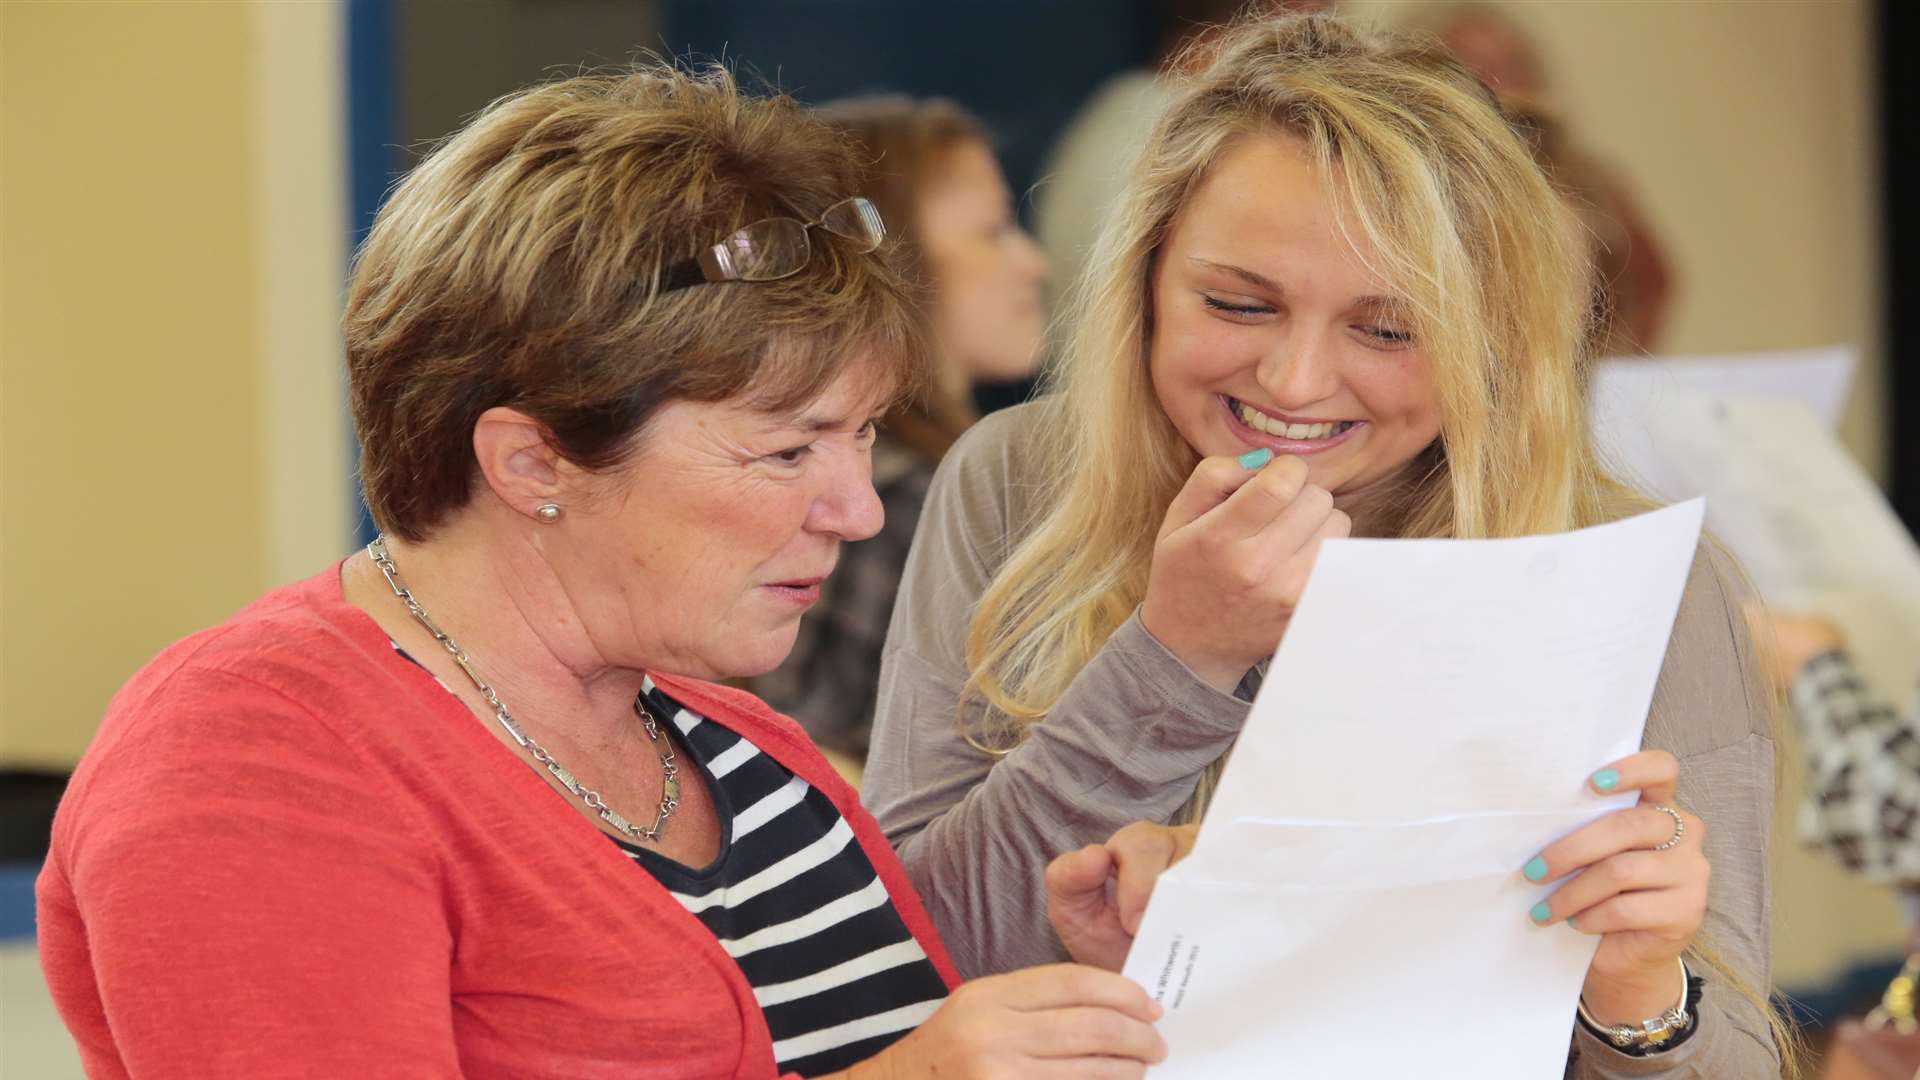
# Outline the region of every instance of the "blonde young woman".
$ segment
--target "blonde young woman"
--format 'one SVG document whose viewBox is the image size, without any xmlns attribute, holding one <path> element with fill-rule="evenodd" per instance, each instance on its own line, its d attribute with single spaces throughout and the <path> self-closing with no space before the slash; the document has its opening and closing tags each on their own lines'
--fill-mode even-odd
<svg viewBox="0 0 1920 1080">
<path fill-rule="evenodd" d="M 1582 246 L 1568 212 L 1483 88 L 1438 50 L 1365 38 L 1338 22 L 1317 17 L 1259 21 L 1233 29 L 1164 115 L 1104 236 L 1052 397 L 984 420 L 950 452 L 928 500 L 891 627 L 864 797 L 894 842 L 963 972 L 991 972 L 1098 948 L 1048 925 L 1035 871 L 1055 858 L 1054 881 L 1115 874 L 1122 886 L 1175 857 L 1203 808 L 1319 548 L 1327 537 L 1496 537 L 1561 531 L 1613 519 L 1645 505 L 1603 475 L 1585 439 L 1579 386 L 1589 287 Z M 1569 1048 L 1570 1075 L 1758 1077 L 1781 1070 L 1767 1006 L 1769 910 L 1765 857 L 1773 775 L 1770 700 L 1755 676 L 1729 576 L 1703 553 L 1688 584 L 1640 754 L 1594 765 L 1595 792 L 1640 792 L 1640 805 L 1605 817 L 1514 870 L 1537 882 L 1569 879 L 1545 906 L 1512 917 L 1601 937 L 1582 996 L 1598 1026 L 1636 1026 L 1687 1006 L 1660 1036 L 1618 1047 L 1582 1021 Z M 1443 1007 L 1444 988 L 1426 987 L 1394 1008 Z M 1109 963 L 1124 955 L 1123 935 L 1103 943 Z"/>
</svg>

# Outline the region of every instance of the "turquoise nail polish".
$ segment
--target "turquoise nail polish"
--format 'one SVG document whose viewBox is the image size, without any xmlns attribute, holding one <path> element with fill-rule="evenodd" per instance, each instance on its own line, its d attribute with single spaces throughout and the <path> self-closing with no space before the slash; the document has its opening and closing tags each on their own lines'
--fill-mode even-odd
<svg viewBox="0 0 1920 1080">
<path fill-rule="evenodd" d="M 1543 858 L 1536 856 L 1529 861 L 1523 869 L 1523 874 L 1529 881 L 1536 882 L 1543 881 L 1547 876 L 1548 868 Z"/>
<path fill-rule="evenodd" d="M 1608 768 L 1600 771 L 1593 775 L 1592 784 L 1598 790 L 1604 792 L 1610 791 L 1619 784 L 1620 774 L 1616 769 Z"/>
<path fill-rule="evenodd" d="M 1547 925 L 1551 920 L 1551 911 L 1549 905 L 1545 900 L 1532 907 L 1530 914 L 1533 921 L 1541 925 Z"/>
<path fill-rule="evenodd" d="M 1261 468 L 1273 459 L 1273 452 L 1265 447 L 1241 455 L 1238 459 L 1239 464 L 1245 469 L 1251 470 Z"/>
<path fill-rule="evenodd" d="M 1566 921 L 1566 925 L 1570 929 L 1578 930 L 1574 917 L 1570 916 Z"/>
</svg>

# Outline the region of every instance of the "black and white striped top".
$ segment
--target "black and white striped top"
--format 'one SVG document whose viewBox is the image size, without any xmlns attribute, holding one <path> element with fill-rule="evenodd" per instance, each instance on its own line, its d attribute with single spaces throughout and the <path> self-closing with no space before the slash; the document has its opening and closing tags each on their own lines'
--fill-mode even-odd
<svg viewBox="0 0 1920 1080">
<path fill-rule="evenodd" d="M 845 819 L 827 798 L 733 730 L 697 715 L 669 698 L 648 679 L 642 688 L 649 708 L 678 728 L 689 755 L 707 777 L 723 830 L 720 854 L 712 864 L 696 871 L 645 847 L 609 837 L 705 925 L 739 965 L 762 1008 L 780 1069 L 808 1076 L 841 1069 L 873 1056 L 933 1014 L 947 994 L 945 983 L 905 924 Z"/>
<path fill-rule="evenodd" d="M 691 758 L 707 779 L 723 829 L 720 853 L 710 865 L 698 871 L 615 836 L 610 839 L 704 924 L 739 967 L 756 995 L 770 1032 L 774 1059 L 782 1071 L 808 1076 L 845 1069 L 880 1052 L 931 1016 L 947 995 L 946 984 L 898 913 L 875 869 L 832 801 L 735 732 L 681 707 L 647 678 L 642 681 L 646 705 L 658 717 L 670 718 Z M 389 641 L 399 657 L 424 668 L 396 642 Z"/>
</svg>

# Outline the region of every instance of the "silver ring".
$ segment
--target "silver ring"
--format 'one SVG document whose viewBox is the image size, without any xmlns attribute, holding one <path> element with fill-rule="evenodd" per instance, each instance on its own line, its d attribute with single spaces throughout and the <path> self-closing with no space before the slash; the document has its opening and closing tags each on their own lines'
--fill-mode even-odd
<svg viewBox="0 0 1920 1080">
<path fill-rule="evenodd" d="M 1652 850 L 1659 851 L 1666 851 L 1678 845 L 1685 833 L 1685 822 L 1681 815 L 1675 808 L 1665 805 L 1656 805 L 1651 808 L 1671 816 L 1675 825 L 1674 833 L 1668 840 L 1655 846 Z"/>
</svg>

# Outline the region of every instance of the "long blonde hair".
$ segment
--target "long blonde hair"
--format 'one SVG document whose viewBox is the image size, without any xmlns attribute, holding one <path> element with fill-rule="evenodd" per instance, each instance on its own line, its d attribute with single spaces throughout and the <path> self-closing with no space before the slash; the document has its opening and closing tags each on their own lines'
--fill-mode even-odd
<svg viewBox="0 0 1920 1080">
<path fill-rule="evenodd" d="M 1184 82 L 1150 138 L 1089 262 L 1095 269 L 1071 299 L 1072 336 L 1048 378 L 1047 416 L 1032 454 L 1058 464 L 1036 504 L 1050 508 L 1012 551 L 975 609 L 967 643 L 969 686 L 988 706 L 965 734 L 982 751 L 1001 753 L 1018 744 L 1143 599 L 1161 518 L 1199 460 L 1162 410 L 1150 381 L 1151 283 L 1156 257 L 1181 209 L 1215 163 L 1243 138 L 1273 132 L 1298 137 L 1345 211 L 1340 226 L 1379 262 L 1370 268 L 1394 286 L 1431 363 L 1443 418 L 1439 439 L 1412 462 L 1390 494 L 1355 512 L 1356 532 L 1395 537 L 1493 538 L 1559 532 L 1613 520 L 1652 505 L 1605 475 L 1587 437 L 1584 398 L 1591 328 L 1588 252 L 1579 224 L 1485 89 L 1434 42 L 1372 35 L 1325 16 L 1287 16 L 1242 22 L 1207 43 L 1213 57 Z M 1789 1061 L 1792 1042 L 1761 994 L 1703 945 L 1693 953 L 1772 1019 Z M 1192 821 L 1202 814 L 1224 761 L 1209 767 L 1178 819 Z"/>
</svg>

